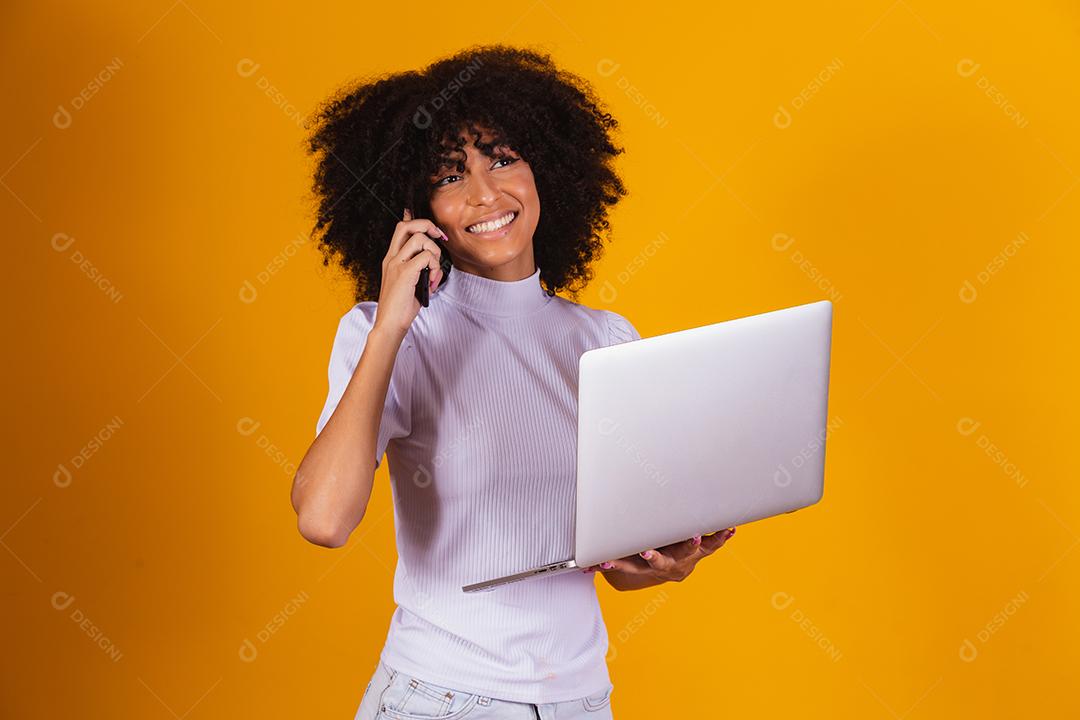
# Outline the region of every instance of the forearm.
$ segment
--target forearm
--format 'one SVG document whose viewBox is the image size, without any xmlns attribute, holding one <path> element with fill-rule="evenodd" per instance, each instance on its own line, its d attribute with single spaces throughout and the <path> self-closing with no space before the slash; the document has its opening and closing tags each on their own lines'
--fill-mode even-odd
<svg viewBox="0 0 1080 720">
<path fill-rule="evenodd" d="M 402 338 L 391 332 L 384 333 L 377 328 L 369 332 L 364 349 L 353 375 L 332 415 L 310 447 L 298 467 L 292 491 L 292 504 L 298 515 L 298 524 L 302 535 L 311 542 L 330 547 L 342 546 L 364 515 L 373 484 L 375 467 L 374 455 L 389 383 Z"/>
<path fill-rule="evenodd" d="M 618 591 L 627 591 L 643 589 L 661 584 L 667 582 L 653 575 L 634 573 L 629 573 L 624 571 L 613 569 L 608 570 L 601 570 L 608 583 Z"/>
</svg>

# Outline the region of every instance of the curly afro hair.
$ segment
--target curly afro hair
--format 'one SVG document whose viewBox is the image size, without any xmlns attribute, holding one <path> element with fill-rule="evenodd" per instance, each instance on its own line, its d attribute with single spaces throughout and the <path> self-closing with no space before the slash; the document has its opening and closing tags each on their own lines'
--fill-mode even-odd
<svg viewBox="0 0 1080 720">
<path fill-rule="evenodd" d="M 628 193 L 613 167 L 613 158 L 625 151 L 612 141 L 619 122 L 603 109 L 588 82 L 555 66 L 548 54 L 537 50 L 492 45 L 471 47 L 422 69 L 366 79 L 346 85 L 321 104 L 311 116 L 305 149 L 316 158 L 313 180 L 318 215 L 313 230 L 326 266 L 334 259 L 354 278 L 356 301 L 377 300 L 381 284 L 381 266 L 403 207 L 412 207 L 414 216 L 431 218 L 429 178 L 445 164 L 463 171 L 465 139 L 458 134 L 466 126 L 476 148 L 492 158 L 501 144 L 509 147 L 531 165 L 543 210 L 533 237 L 534 256 L 549 296 L 563 289 L 573 297 L 593 279 L 589 264 L 602 254 L 601 233 L 609 228 L 608 209 Z M 491 133 L 491 143 L 480 143 L 480 129 Z"/>
</svg>

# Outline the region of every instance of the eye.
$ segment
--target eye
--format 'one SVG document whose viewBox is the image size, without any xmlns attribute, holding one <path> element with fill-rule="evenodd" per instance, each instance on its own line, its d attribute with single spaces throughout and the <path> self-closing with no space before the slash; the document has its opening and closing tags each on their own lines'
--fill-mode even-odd
<svg viewBox="0 0 1080 720">
<path fill-rule="evenodd" d="M 508 166 L 518 161 L 521 158 L 506 156 L 496 160 L 493 165 L 495 168 Z M 432 184 L 433 187 L 444 187 L 450 183 L 448 181 L 454 178 L 458 178 L 461 176 L 455 175 L 449 175 L 440 179 Z M 508 164 L 501 166 L 498 164 L 504 162 Z"/>
<path fill-rule="evenodd" d="M 433 183 L 433 187 L 438 187 L 445 186 L 448 179 L 459 177 L 456 175 L 448 175 Z"/>
</svg>

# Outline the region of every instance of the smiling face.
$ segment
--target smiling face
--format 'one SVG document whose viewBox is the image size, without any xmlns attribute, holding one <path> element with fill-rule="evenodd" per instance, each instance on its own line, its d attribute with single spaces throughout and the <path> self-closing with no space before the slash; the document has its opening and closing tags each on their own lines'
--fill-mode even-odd
<svg viewBox="0 0 1080 720">
<path fill-rule="evenodd" d="M 511 281 L 524 279 L 536 271 L 532 240 L 539 218 L 540 204 L 532 170 L 524 159 L 507 147 L 496 148 L 494 157 L 486 156 L 471 142 L 472 138 L 462 128 L 461 135 L 470 140 L 463 147 L 463 163 L 462 172 L 455 166 L 444 166 L 431 179 L 430 204 L 434 223 L 448 235 L 447 246 L 457 269 L 496 280 Z M 485 132 L 480 142 L 490 142 L 490 134 Z"/>
</svg>

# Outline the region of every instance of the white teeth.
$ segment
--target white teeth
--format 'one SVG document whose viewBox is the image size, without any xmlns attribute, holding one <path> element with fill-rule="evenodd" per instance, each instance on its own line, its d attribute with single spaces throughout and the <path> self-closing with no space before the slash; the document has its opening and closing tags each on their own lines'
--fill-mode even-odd
<svg viewBox="0 0 1080 720">
<path fill-rule="evenodd" d="M 491 232 L 499 229 L 503 227 L 513 220 L 516 216 L 516 212 L 509 212 L 504 216 L 496 220 L 477 224 L 467 227 L 466 230 L 470 232 L 477 233 Z"/>
</svg>

